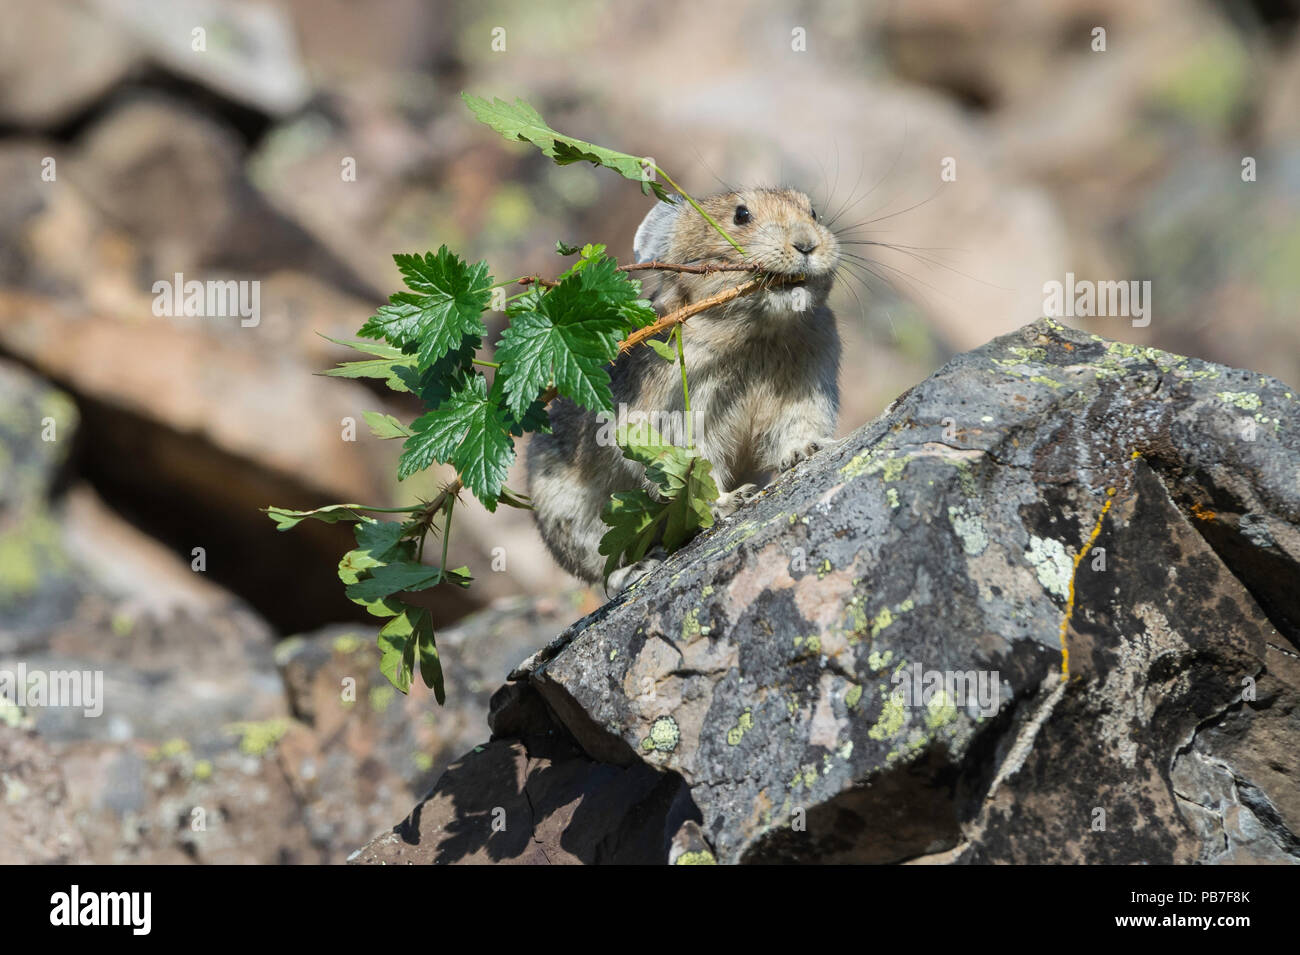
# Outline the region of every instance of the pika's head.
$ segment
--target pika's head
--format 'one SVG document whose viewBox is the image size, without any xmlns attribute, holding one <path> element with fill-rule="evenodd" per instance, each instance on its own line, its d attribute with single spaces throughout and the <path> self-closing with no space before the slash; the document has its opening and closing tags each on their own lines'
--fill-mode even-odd
<svg viewBox="0 0 1300 955">
<path fill-rule="evenodd" d="M 834 234 L 820 221 L 809 197 L 793 189 L 754 188 L 716 194 L 699 200 L 700 206 L 740 244 L 746 254 L 742 257 L 691 205 L 680 199 L 675 203 L 660 202 L 648 213 L 635 234 L 634 252 L 638 262 L 658 261 L 679 264 L 743 264 L 756 266 L 761 272 L 786 280 L 757 295 L 770 311 L 797 311 L 824 303 L 840 260 L 839 244 Z M 675 280 L 666 275 L 664 281 L 693 288 L 691 299 L 738 283 L 746 277 L 735 273 L 716 273 L 707 277 L 683 275 Z"/>
</svg>

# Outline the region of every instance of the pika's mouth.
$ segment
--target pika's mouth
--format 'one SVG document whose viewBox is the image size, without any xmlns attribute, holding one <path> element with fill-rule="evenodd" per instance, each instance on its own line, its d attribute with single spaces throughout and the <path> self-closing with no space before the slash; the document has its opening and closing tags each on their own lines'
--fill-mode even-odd
<svg viewBox="0 0 1300 955">
<path fill-rule="evenodd" d="M 765 272 L 760 274 L 768 279 L 772 284 L 774 288 L 783 288 L 806 287 L 811 277 L 805 272 Z"/>
</svg>

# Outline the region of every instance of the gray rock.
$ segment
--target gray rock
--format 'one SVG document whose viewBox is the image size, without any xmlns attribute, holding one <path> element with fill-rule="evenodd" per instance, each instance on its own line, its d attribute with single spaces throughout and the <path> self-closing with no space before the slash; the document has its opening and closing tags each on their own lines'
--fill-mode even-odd
<svg viewBox="0 0 1300 955">
<path fill-rule="evenodd" d="M 0 122 L 25 126 L 49 128 L 72 118 L 129 76 L 140 65 L 141 53 L 136 44 L 114 26 L 76 0 L 13 0 L 6 4 L 5 21 L 0 28 Z"/>
<path fill-rule="evenodd" d="M 1291 388 L 1259 375 L 1084 334 L 1043 320 L 958 357 L 844 442 L 784 476 L 759 499 L 676 554 L 660 570 L 568 630 L 517 670 L 493 703 L 494 737 L 528 755 L 571 740 L 589 775 L 651 767 L 688 789 L 699 823 L 657 826 L 669 842 L 658 861 L 785 862 L 1188 862 L 1236 855 L 1262 861 L 1300 861 L 1296 846 L 1294 659 L 1300 627 L 1300 438 Z M 473 808 L 443 796 L 466 790 L 473 760 L 453 766 L 404 828 L 404 861 L 453 861 L 482 849 L 455 840 L 488 807 L 527 788 L 540 768 L 477 778 Z M 548 847 L 576 837 L 567 829 L 535 837 Z"/>
<path fill-rule="evenodd" d="M 233 100 L 276 116 L 298 107 L 309 94 L 310 88 L 288 18 L 278 4 L 226 4 L 213 0 L 177 0 L 161 7 L 146 0 L 92 0 L 91 5 L 116 29 L 130 36 L 153 62 Z"/>
</svg>

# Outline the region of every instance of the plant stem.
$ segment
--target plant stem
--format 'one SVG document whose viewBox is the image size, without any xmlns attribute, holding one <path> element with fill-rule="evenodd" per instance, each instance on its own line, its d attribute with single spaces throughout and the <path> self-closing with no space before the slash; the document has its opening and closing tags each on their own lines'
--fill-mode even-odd
<svg viewBox="0 0 1300 955">
<path fill-rule="evenodd" d="M 719 272 L 756 272 L 761 270 L 757 265 L 749 264 L 742 265 L 732 264 L 710 264 L 696 265 L 667 263 L 655 260 L 648 262 L 626 264 L 618 267 L 615 271 L 628 272 L 650 270 L 658 270 L 697 274 L 709 274 Z"/>
<path fill-rule="evenodd" d="M 683 326 L 679 324 L 674 327 L 673 334 L 675 339 L 681 376 L 685 410 L 685 427 L 686 443 L 688 448 L 693 448 L 691 407 L 684 354 Z"/>
<path fill-rule="evenodd" d="M 501 367 L 500 363 L 482 359 L 474 358 L 471 362 L 476 365 L 498 369 Z"/>
<path fill-rule="evenodd" d="M 657 174 L 663 177 L 673 189 L 679 193 L 691 206 L 695 208 L 718 233 L 743 256 L 746 254 L 743 248 L 698 204 L 696 200 L 671 179 L 657 164 L 654 168 Z"/>
<path fill-rule="evenodd" d="M 446 515 L 444 525 L 442 554 L 437 583 L 441 583 L 445 574 L 453 512 L 456 496 L 452 494 L 446 498 L 445 511 Z"/>
<path fill-rule="evenodd" d="M 668 329 L 680 324 L 695 315 L 708 309 L 762 289 L 772 287 L 773 281 L 759 277 L 671 312 L 654 323 L 634 332 L 619 345 L 620 354 L 628 352 L 634 347 Z"/>
</svg>

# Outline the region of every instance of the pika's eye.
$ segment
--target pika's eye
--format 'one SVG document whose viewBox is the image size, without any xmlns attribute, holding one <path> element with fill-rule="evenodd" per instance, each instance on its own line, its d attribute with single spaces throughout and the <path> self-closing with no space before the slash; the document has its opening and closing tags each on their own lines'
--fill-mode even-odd
<svg viewBox="0 0 1300 955">
<path fill-rule="evenodd" d="M 748 223 L 752 217 L 750 212 L 746 206 L 742 204 L 737 206 L 734 216 L 734 224 L 741 225 Z"/>
<path fill-rule="evenodd" d="M 816 222 L 818 217 L 815 209 L 810 207 L 810 212 L 812 220 Z"/>
</svg>

